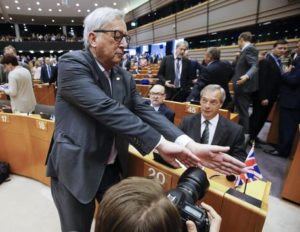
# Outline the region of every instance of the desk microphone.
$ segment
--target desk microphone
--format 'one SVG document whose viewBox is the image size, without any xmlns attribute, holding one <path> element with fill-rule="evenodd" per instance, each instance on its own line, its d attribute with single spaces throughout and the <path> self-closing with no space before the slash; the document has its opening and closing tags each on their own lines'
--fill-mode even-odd
<svg viewBox="0 0 300 232">
<path fill-rule="evenodd" d="M 236 176 L 234 175 L 226 175 L 226 179 L 231 182 L 232 182 L 236 180 Z"/>
</svg>

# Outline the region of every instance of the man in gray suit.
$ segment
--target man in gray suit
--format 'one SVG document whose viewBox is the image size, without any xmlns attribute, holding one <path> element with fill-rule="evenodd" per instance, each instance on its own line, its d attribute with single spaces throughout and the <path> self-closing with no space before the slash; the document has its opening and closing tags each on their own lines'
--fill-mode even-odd
<svg viewBox="0 0 300 232">
<path fill-rule="evenodd" d="M 58 86 L 55 110 L 55 128 L 52 147 L 51 146 L 47 164 L 47 175 L 51 177 L 51 189 L 53 198 L 59 213 L 62 231 L 90 231 L 95 207 L 95 199 L 100 201 L 105 191 L 112 185 L 118 182 L 122 176 L 126 176 L 128 163 L 128 147 L 129 141 L 138 151 L 144 155 L 150 152 L 155 148 L 165 160 L 176 167 L 180 167 L 175 158 L 187 166 L 207 166 L 226 174 L 243 172 L 244 164 L 224 153 L 229 148 L 225 147 L 198 144 L 177 128 L 163 116 L 155 112 L 152 107 L 146 105 L 135 87 L 135 82 L 130 73 L 122 69 L 119 64 L 130 39 L 128 35 L 123 13 L 115 9 L 105 7 L 96 9 L 85 18 L 84 25 L 84 36 L 85 50 L 69 52 L 61 57 L 58 66 Z"/>
<path fill-rule="evenodd" d="M 249 116 L 248 109 L 251 102 L 251 97 L 252 93 L 258 89 L 258 52 L 256 48 L 250 43 L 253 35 L 249 32 L 244 32 L 239 35 L 238 42 L 239 48 L 241 49 L 241 53 L 236 63 L 234 75 L 232 79 L 234 86 L 234 96 L 236 111 L 240 117 L 239 123 L 243 126 L 245 135 L 249 133 Z"/>
</svg>

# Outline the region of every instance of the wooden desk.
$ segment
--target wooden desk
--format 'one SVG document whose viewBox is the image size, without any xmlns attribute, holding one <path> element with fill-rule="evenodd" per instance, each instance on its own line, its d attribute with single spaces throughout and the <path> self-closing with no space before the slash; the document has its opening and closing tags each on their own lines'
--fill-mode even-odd
<svg viewBox="0 0 300 232">
<path fill-rule="evenodd" d="M 0 116 L 0 139 L 1 143 L 0 150 L 0 161 L 7 161 L 10 165 L 13 173 L 32 178 L 45 184 L 49 185 L 49 178 L 45 177 L 46 172 L 45 159 L 47 154 L 53 131 L 54 125 L 52 121 L 41 119 L 39 115 L 28 116 L 2 113 L 1 111 Z"/>
<path fill-rule="evenodd" d="M 39 104 L 50 105 L 54 105 L 55 103 L 56 93 L 55 86 L 52 84 L 34 84 L 34 91 L 37 103 Z"/>
<path fill-rule="evenodd" d="M 247 187 L 247 194 L 257 199 L 262 201 L 261 207 L 259 208 L 250 204 L 231 195 L 226 193 L 229 188 L 233 187 L 233 183 L 226 180 L 225 176 L 218 176 L 212 177 L 217 173 L 206 168 L 206 172 L 210 182 L 210 186 L 208 191 L 202 200 L 207 203 L 213 206 L 216 211 L 221 215 L 223 222 L 221 228 L 221 232 L 226 232 L 241 231 L 245 232 L 262 231 L 268 209 L 268 200 L 271 184 L 270 182 L 257 181 L 249 183 Z M 131 154 L 129 163 L 130 165 L 130 176 L 150 176 L 158 178 L 161 183 L 166 190 L 176 187 L 179 176 L 183 173 L 184 169 L 172 169 L 155 162 L 151 154 L 147 156 L 143 157 L 131 146 L 129 150 Z"/>
<path fill-rule="evenodd" d="M 4 92 L 0 91 L 0 100 L 7 100 L 7 97 Z"/>
<path fill-rule="evenodd" d="M 151 85 L 146 85 L 136 84 L 136 89 L 140 92 L 141 96 L 146 97 L 148 97 L 150 88 L 153 86 Z"/>
<path fill-rule="evenodd" d="M 300 164 L 300 125 L 299 125 L 296 136 L 295 137 L 294 143 L 292 151 L 292 156 L 290 166 L 288 170 L 287 176 L 284 183 L 282 194 L 282 198 L 284 198 L 294 202 L 298 204 L 300 204 L 300 180 L 299 176 Z"/>
</svg>

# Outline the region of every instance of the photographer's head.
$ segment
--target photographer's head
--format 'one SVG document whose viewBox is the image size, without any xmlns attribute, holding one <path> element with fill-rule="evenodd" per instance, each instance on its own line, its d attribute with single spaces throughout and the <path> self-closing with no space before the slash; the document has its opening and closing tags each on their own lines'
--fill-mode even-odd
<svg viewBox="0 0 300 232">
<path fill-rule="evenodd" d="M 113 186 L 106 192 L 102 201 L 101 201 L 95 229 L 95 232 L 116 232 L 120 231 L 125 232 L 133 232 L 137 231 L 142 232 L 177 232 L 181 231 L 181 223 L 179 214 L 176 207 L 166 196 L 160 184 L 155 180 L 137 177 L 132 177 L 124 180 Z"/>
</svg>

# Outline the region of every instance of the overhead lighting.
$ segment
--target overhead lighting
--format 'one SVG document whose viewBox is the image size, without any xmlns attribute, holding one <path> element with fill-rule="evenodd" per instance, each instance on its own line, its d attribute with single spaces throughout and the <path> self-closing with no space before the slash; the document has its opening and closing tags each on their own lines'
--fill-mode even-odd
<svg viewBox="0 0 300 232">
<path fill-rule="evenodd" d="M 98 3 L 95 3 L 94 6 L 97 7 L 98 5 Z"/>
<path fill-rule="evenodd" d="M 48 52 L 52 54 L 52 53 L 55 51 L 51 50 Z"/>
<path fill-rule="evenodd" d="M 28 9 L 28 11 L 31 11 L 32 10 L 29 6 Z"/>
<path fill-rule="evenodd" d="M 44 23 L 44 27 L 47 27 L 46 23 L 45 25 Z"/>
<path fill-rule="evenodd" d="M 59 12 L 62 12 L 62 9 L 58 9 Z"/>
<path fill-rule="evenodd" d="M 43 55 L 44 51 L 45 50 L 40 50 L 40 54 L 41 52 Z"/>
<path fill-rule="evenodd" d="M 72 18 L 71 22 L 74 23 L 74 20 Z"/>
<path fill-rule="evenodd" d="M 80 14 L 81 10 L 80 9 L 77 10 Z"/>
<path fill-rule="evenodd" d="M 126 8 L 124 8 L 124 12 L 127 13 L 128 11 L 128 9 Z"/>
<path fill-rule="evenodd" d="M 63 51 L 64 50 L 59 50 L 58 53 L 62 53 Z"/>
<path fill-rule="evenodd" d="M 4 18 L 2 15 L 1 19 L 3 20 Z"/>
<path fill-rule="evenodd" d="M 9 6 L 5 6 L 6 9 L 9 9 Z"/>
<path fill-rule="evenodd" d="M 36 5 L 40 5 L 40 2 L 36 2 Z"/>
<path fill-rule="evenodd" d="M 118 4 L 115 2 L 112 4 L 115 6 Z"/>
<path fill-rule="evenodd" d="M 90 9 L 87 9 L 87 12 L 90 12 Z"/>
<path fill-rule="evenodd" d="M 22 53 L 23 53 L 23 50 L 20 50 L 17 52 Z"/>
<path fill-rule="evenodd" d="M 53 20 L 52 18 L 52 22 L 55 22 L 54 18 Z"/>
<path fill-rule="evenodd" d="M 60 6 L 62 4 L 58 3 L 57 2 L 57 6 Z"/>
<path fill-rule="evenodd" d="M 17 0 L 13 1 L 17 4 L 20 2 Z"/>
<path fill-rule="evenodd" d="M 10 17 L 9 16 L 9 20 L 12 20 L 14 18 Z"/>
<path fill-rule="evenodd" d="M 24 28 L 24 31 L 28 31 L 28 29 L 26 28 Z"/>
<path fill-rule="evenodd" d="M 42 8 L 38 8 L 38 11 L 42 11 Z"/>
<path fill-rule="evenodd" d="M 18 10 L 22 10 L 21 9 L 19 6 L 15 8 Z"/>
<path fill-rule="evenodd" d="M 263 23 L 263 25 L 267 25 L 271 24 L 271 21 L 270 21 Z"/>
<path fill-rule="evenodd" d="M 79 7 L 79 3 L 74 4 L 78 7 Z"/>
<path fill-rule="evenodd" d="M 50 12 L 52 12 L 52 9 L 50 8 L 47 10 Z"/>
<path fill-rule="evenodd" d="M 31 20 L 32 22 L 35 21 L 33 18 Z"/>
<path fill-rule="evenodd" d="M 32 50 L 28 51 L 32 54 L 35 52 Z"/>
</svg>

